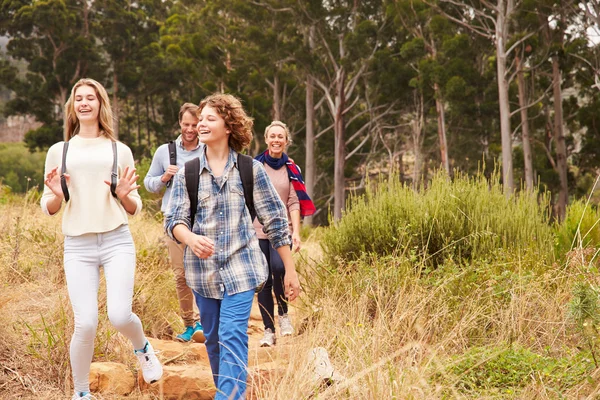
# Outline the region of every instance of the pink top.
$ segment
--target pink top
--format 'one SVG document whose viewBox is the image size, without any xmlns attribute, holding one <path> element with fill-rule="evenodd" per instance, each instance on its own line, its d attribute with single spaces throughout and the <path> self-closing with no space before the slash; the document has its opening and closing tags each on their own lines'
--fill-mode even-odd
<svg viewBox="0 0 600 400">
<path fill-rule="evenodd" d="M 292 233 L 292 229 L 290 212 L 296 210 L 300 210 L 299 200 L 293 186 L 289 180 L 287 169 L 285 166 L 277 170 L 274 169 L 265 163 L 264 166 L 266 172 L 284 204 L 286 205 L 289 228 L 290 233 Z M 255 217 L 253 223 L 258 239 L 269 239 L 264 232 L 262 224 Z"/>
</svg>

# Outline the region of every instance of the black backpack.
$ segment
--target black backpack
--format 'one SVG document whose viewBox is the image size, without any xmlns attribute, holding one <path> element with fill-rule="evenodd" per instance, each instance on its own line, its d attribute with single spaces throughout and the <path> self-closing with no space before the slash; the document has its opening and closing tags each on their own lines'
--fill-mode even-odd
<svg viewBox="0 0 600 400">
<path fill-rule="evenodd" d="M 61 186 L 65 200 L 67 203 L 70 199 L 68 188 L 66 183 L 66 179 L 64 175 L 66 171 L 66 158 L 69 145 L 69 141 L 66 141 L 63 146 L 62 161 L 61 173 L 60 177 L 61 181 Z M 116 141 L 112 141 L 113 157 L 113 163 L 111 177 L 111 181 L 110 190 L 113 197 L 117 198 L 116 192 L 117 178 L 117 146 Z"/>
<path fill-rule="evenodd" d="M 254 180 L 252 162 L 253 164 L 253 158 L 249 156 L 238 153 L 237 164 L 243 188 L 246 206 L 250 214 L 252 222 L 256 216 L 256 212 L 254 207 L 253 194 Z M 195 158 L 185 163 L 185 179 L 190 201 L 190 227 L 193 228 L 198 201 L 198 195 L 200 166 L 200 162 L 199 158 Z"/>
</svg>

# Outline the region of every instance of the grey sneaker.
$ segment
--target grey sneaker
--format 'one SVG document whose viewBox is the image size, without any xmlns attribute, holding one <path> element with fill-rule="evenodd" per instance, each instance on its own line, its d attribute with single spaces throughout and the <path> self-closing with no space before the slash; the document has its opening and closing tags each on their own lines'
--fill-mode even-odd
<svg viewBox="0 0 600 400">
<path fill-rule="evenodd" d="M 279 322 L 280 332 L 281 336 L 289 336 L 293 334 L 294 330 L 289 317 L 287 313 L 283 315 L 279 316 Z"/>
<path fill-rule="evenodd" d="M 149 383 L 153 383 L 161 379 L 163 373 L 163 369 L 161 364 L 156 355 L 157 352 L 153 349 L 152 345 L 147 341 L 145 348 L 141 350 L 135 350 L 134 352 L 138 359 L 140 364 L 145 382 Z"/>
<path fill-rule="evenodd" d="M 264 332 L 263 338 L 259 342 L 261 347 L 270 347 L 276 344 L 276 339 L 275 334 L 270 328 L 266 328 Z"/>
</svg>

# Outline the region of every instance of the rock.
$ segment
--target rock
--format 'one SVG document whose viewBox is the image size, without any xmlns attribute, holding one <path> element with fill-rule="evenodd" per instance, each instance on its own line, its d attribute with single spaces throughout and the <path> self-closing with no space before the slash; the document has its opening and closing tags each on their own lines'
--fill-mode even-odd
<svg viewBox="0 0 600 400">
<path fill-rule="evenodd" d="M 117 394 L 123 396 L 130 394 L 134 390 L 135 384 L 135 380 L 132 372 L 123 364 L 112 362 L 95 362 L 91 364 L 90 375 L 90 390 L 93 392 Z"/>
<path fill-rule="evenodd" d="M 138 382 L 141 390 L 158 396 L 162 399 L 169 400 L 178 400 L 182 399 L 191 400 L 212 400 L 216 394 L 216 390 L 211 372 L 200 365 L 195 364 L 193 365 L 168 365 L 163 367 L 163 378 L 157 382 L 150 385 L 144 382 L 141 374 L 138 374 Z"/>
<path fill-rule="evenodd" d="M 171 361 L 168 363 L 189 362 L 193 361 L 204 365 L 209 366 L 208 356 L 205 345 L 200 343 L 184 343 L 173 341 L 163 340 L 152 338 L 148 338 L 154 349 L 159 351 L 158 358 L 163 364 L 167 361 Z"/>
</svg>

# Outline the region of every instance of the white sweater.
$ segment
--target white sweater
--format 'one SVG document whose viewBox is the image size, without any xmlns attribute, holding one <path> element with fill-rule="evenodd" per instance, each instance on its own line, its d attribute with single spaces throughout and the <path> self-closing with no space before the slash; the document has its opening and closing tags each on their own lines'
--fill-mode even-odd
<svg viewBox="0 0 600 400">
<path fill-rule="evenodd" d="M 66 162 L 66 171 L 70 176 L 69 190 L 70 200 L 66 204 L 63 214 L 62 229 L 65 236 L 77 236 L 89 233 L 99 233 L 111 231 L 128 222 L 127 212 L 118 200 L 111 195 L 110 186 L 103 181 L 110 181 L 113 162 L 113 153 L 111 140 L 104 135 L 97 138 L 83 138 L 77 135 L 70 139 Z M 53 145 L 48 151 L 45 164 L 45 177 L 54 167 L 58 167 L 58 174 L 61 170 L 64 141 Z M 117 141 L 118 167 L 118 177 L 124 172 L 125 167 L 134 168 L 134 160 L 131 150 L 123 143 Z M 48 187 L 44 185 L 44 192 L 41 199 L 42 210 L 49 215 L 47 202 L 55 196 Z M 142 201 L 136 189 L 128 195 L 138 203 L 134 215 L 139 213 L 142 207 Z"/>
</svg>

